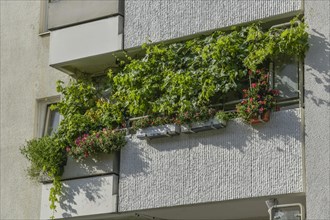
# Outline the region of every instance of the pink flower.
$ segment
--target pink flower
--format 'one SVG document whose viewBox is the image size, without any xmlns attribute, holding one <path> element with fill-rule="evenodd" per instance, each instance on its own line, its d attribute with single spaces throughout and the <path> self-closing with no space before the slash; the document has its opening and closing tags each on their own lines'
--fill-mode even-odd
<svg viewBox="0 0 330 220">
<path fill-rule="evenodd" d="M 66 148 L 67 153 L 68 151 L 69 153 L 71 149 L 68 145 Z"/>
<path fill-rule="evenodd" d="M 257 84 L 256 83 L 252 83 L 251 86 L 252 88 L 256 88 Z"/>
<path fill-rule="evenodd" d="M 259 113 L 263 113 L 264 109 L 262 106 L 260 109 L 259 107 Z"/>
<path fill-rule="evenodd" d="M 249 101 L 252 102 L 253 102 L 253 98 L 250 98 Z"/>
</svg>

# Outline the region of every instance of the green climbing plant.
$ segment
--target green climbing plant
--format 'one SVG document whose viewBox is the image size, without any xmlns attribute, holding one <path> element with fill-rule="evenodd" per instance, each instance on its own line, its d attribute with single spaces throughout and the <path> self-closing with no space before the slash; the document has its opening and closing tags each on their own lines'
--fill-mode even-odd
<svg viewBox="0 0 330 220">
<path fill-rule="evenodd" d="M 234 28 L 228 33 L 217 31 L 210 35 L 201 37 L 186 41 L 169 44 L 146 45 L 142 46 L 146 51 L 145 56 L 139 59 L 128 59 L 128 63 L 124 64 L 122 69 L 117 73 L 110 71 L 108 75 L 113 89 L 113 98 L 120 107 L 130 116 L 155 115 L 160 114 L 169 115 L 191 111 L 227 100 L 232 93 L 242 94 L 241 90 L 247 83 L 249 70 L 253 71 L 263 68 L 271 59 L 284 54 L 302 57 L 308 48 L 308 35 L 305 30 L 306 25 L 296 18 L 291 21 L 291 25 L 287 28 L 272 28 L 265 31 L 260 24 L 255 24 L 245 27 Z"/>
</svg>

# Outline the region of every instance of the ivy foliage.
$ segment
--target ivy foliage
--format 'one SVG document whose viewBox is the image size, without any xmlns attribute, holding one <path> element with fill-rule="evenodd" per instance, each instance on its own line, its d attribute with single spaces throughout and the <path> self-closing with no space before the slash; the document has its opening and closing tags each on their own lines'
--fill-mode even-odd
<svg viewBox="0 0 330 220">
<path fill-rule="evenodd" d="M 307 41 L 308 35 L 305 31 L 305 24 L 296 18 L 292 20 L 289 28 L 272 28 L 268 30 L 264 30 L 259 23 L 244 27 L 235 28 L 229 33 L 218 31 L 209 36 L 204 36 L 183 42 L 168 44 L 144 45 L 147 54 L 141 59 L 129 59 L 128 63 L 118 73 L 108 72 L 113 92 L 112 97 L 128 116 L 152 115 L 156 114 L 171 115 L 175 113 L 182 113 L 221 102 L 227 99 L 230 94 L 242 88 L 244 79 L 248 79 L 248 70 L 255 70 L 262 67 L 273 58 L 285 54 L 303 57 L 308 47 Z"/>
<path fill-rule="evenodd" d="M 63 146 L 74 145 L 74 141 L 77 137 L 100 130 L 104 128 L 108 128 L 111 129 L 117 127 L 122 120 L 123 122 L 123 116 L 118 105 L 114 105 L 107 99 L 103 97 L 102 93 L 105 89 L 101 86 L 98 88 L 91 80 L 79 80 L 75 81 L 71 81 L 66 87 L 62 81 L 58 81 L 56 90 L 62 94 L 62 99 L 57 104 L 52 106 L 52 110 L 57 109 L 63 118 L 60 123 L 57 134 Z"/>
</svg>

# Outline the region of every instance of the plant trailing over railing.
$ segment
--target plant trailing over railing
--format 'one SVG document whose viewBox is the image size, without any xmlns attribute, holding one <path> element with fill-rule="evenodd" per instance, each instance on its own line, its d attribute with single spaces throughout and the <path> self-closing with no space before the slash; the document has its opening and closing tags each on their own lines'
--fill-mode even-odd
<svg viewBox="0 0 330 220">
<path fill-rule="evenodd" d="M 109 72 L 109 76 L 113 93 L 112 97 L 123 110 L 131 117 L 146 115 L 172 115 L 178 113 L 182 113 L 221 102 L 231 98 L 229 94 L 238 93 L 247 85 L 243 82 L 248 80 L 248 69 L 253 71 L 267 66 L 268 61 L 285 54 L 303 57 L 308 47 L 307 43 L 308 35 L 305 31 L 305 24 L 294 19 L 289 28 L 274 28 L 264 31 L 259 24 L 254 24 L 247 27 L 234 28 L 229 34 L 218 31 L 209 36 L 204 36 L 183 42 L 174 43 L 169 45 L 161 44 L 150 46 L 144 45 L 147 54 L 141 59 L 128 58 L 128 63 L 117 73 Z"/>
<path fill-rule="evenodd" d="M 57 134 L 44 137 L 38 139 L 34 139 L 27 141 L 26 145 L 21 148 L 21 153 L 26 156 L 31 163 L 30 167 L 28 169 L 28 174 L 31 178 L 35 180 L 40 180 L 45 174 L 53 180 L 53 185 L 50 190 L 49 200 L 50 202 L 50 209 L 54 211 L 56 208 L 56 204 L 59 200 L 59 196 L 61 195 L 61 188 L 60 177 L 63 172 L 63 167 L 66 161 L 66 156 L 63 147 L 59 143 Z"/>
<path fill-rule="evenodd" d="M 48 176 L 53 182 L 49 197 L 50 203 L 50 209 L 56 211 L 56 205 L 61 195 L 61 176 L 63 172 L 64 162 L 68 155 L 79 161 L 84 160 L 87 156 L 92 157 L 99 153 L 111 153 L 119 150 L 126 144 L 124 131 L 118 131 L 125 125 L 121 124 L 123 117 L 116 105 L 112 105 L 110 101 L 102 97 L 103 87 L 97 88 L 91 81 L 85 80 L 79 80 L 77 81 L 71 81 L 69 85 L 64 87 L 62 82 L 58 81 L 57 89 L 63 96 L 61 101 L 53 106 L 52 109 L 57 109 L 63 117 L 56 134 L 28 141 L 25 146 L 21 148 L 21 152 L 31 161 L 31 165 L 28 171 L 29 176 L 38 179 L 44 175 Z"/>
<path fill-rule="evenodd" d="M 139 60 L 128 57 L 126 61 L 121 61 L 121 69 L 116 72 L 109 71 L 108 78 L 102 85 L 97 85 L 90 80 L 78 80 L 65 87 L 62 82 L 58 82 L 57 89 L 62 95 L 62 100 L 53 107 L 59 111 L 63 118 L 55 135 L 29 141 L 22 149 L 22 153 L 32 162 L 28 173 L 32 176 L 39 176 L 45 172 L 55 181 L 50 195 L 51 207 L 55 211 L 55 204 L 61 192 L 59 182 L 60 172 L 65 151 L 76 159 L 81 160 L 95 153 L 102 152 L 108 153 L 119 149 L 125 145 L 124 132 L 113 131 L 125 127 L 125 118 L 149 115 L 148 119 L 141 119 L 132 124 L 137 128 L 167 123 L 186 124 L 204 120 L 215 116 L 216 111 L 209 110 L 209 106 L 213 106 L 232 98 L 233 94 L 239 99 L 243 89 L 246 100 L 237 107 L 240 116 L 247 120 L 253 115 L 260 114 L 274 105 L 273 93 L 265 84 L 267 75 L 265 71 L 258 75 L 257 70 L 266 67 L 269 61 L 279 56 L 286 55 L 297 56 L 301 59 L 308 47 L 307 41 L 308 35 L 305 31 L 305 24 L 297 19 L 292 19 L 290 28 L 272 28 L 264 31 L 259 23 L 244 27 L 235 28 L 229 33 L 217 31 L 210 35 L 200 37 L 187 41 L 169 44 L 143 45 L 146 52 L 145 56 Z M 220 118 L 233 117 L 224 112 L 216 114 Z"/>
</svg>

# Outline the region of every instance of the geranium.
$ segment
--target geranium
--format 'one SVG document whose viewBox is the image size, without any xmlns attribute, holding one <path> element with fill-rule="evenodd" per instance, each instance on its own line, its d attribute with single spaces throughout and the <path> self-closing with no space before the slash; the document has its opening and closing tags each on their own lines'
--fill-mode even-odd
<svg viewBox="0 0 330 220">
<path fill-rule="evenodd" d="M 78 161 L 81 161 L 89 157 L 92 157 L 99 153 L 107 153 L 109 154 L 113 152 L 117 151 L 126 144 L 125 137 L 125 131 L 113 130 L 104 128 L 100 131 L 90 134 L 86 133 L 78 137 L 74 142 L 73 146 L 66 146 L 66 150 L 69 156 L 71 156 Z"/>
<path fill-rule="evenodd" d="M 250 86 L 248 89 L 243 89 L 243 94 L 244 100 L 236 106 L 237 111 L 238 115 L 246 121 L 251 121 L 249 120 L 253 118 L 257 118 L 261 116 L 271 109 L 276 105 L 276 101 L 275 97 L 279 95 L 279 90 L 274 90 L 269 88 L 269 74 L 263 69 L 254 71 L 256 72 L 250 71 L 249 70 Z"/>
</svg>

